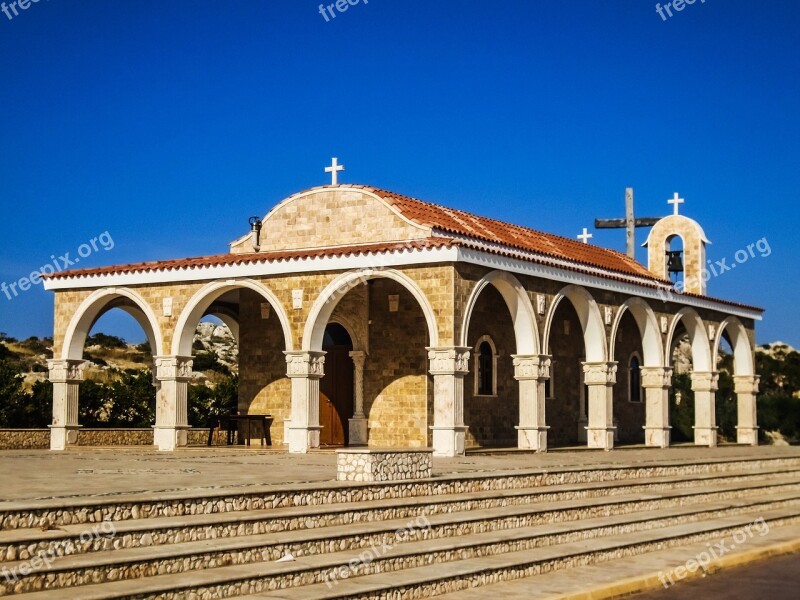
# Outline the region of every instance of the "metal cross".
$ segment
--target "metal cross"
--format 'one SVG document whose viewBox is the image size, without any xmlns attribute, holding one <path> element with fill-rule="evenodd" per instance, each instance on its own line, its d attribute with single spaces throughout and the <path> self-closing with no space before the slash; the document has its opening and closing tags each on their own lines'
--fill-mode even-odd
<svg viewBox="0 0 800 600">
<path fill-rule="evenodd" d="M 660 218 L 634 218 L 634 195 L 633 188 L 626 188 L 626 215 L 625 219 L 595 219 L 595 228 L 601 229 L 612 228 L 622 228 L 626 229 L 626 248 L 628 257 L 635 259 L 635 230 L 636 228 L 653 226 Z"/>
<path fill-rule="evenodd" d="M 577 238 L 581 240 L 584 244 L 588 244 L 589 243 L 589 239 L 594 238 L 592 234 L 588 233 L 588 229 L 584 227 L 583 229 L 583 233 L 582 234 L 577 236 Z"/>
</svg>

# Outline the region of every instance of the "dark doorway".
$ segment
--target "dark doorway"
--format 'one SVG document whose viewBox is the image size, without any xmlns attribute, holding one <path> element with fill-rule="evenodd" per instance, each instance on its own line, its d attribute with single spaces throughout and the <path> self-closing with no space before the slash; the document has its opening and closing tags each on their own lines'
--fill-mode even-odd
<svg viewBox="0 0 800 600">
<path fill-rule="evenodd" d="M 323 343 L 323 349 L 326 353 L 324 367 L 325 375 L 320 382 L 320 424 L 322 428 L 320 435 L 320 444 L 324 446 L 346 446 L 349 442 L 349 420 L 354 414 L 354 399 L 353 362 L 348 353 L 353 350 L 352 340 L 344 327 L 336 323 L 329 323 L 326 328 Z"/>
</svg>

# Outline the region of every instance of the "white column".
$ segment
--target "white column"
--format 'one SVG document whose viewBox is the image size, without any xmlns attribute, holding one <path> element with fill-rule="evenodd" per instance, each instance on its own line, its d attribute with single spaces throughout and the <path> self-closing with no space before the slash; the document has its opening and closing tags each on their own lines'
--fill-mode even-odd
<svg viewBox="0 0 800 600">
<path fill-rule="evenodd" d="M 737 435 L 737 443 L 758 446 L 757 405 L 756 399 L 759 388 L 759 383 L 760 377 L 756 376 L 746 376 L 736 375 L 733 377 L 734 383 L 734 388 L 737 395 L 738 416 Z"/>
<path fill-rule="evenodd" d="M 518 448 L 547 452 L 547 429 L 545 418 L 545 380 L 549 378 L 550 356 L 544 355 L 512 355 L 515 372 L 514 378 L 519 382 L 519 424 L 516 428 L 518 432 Z"/>
<path fill-rule="evenodd" d="M 349 354 L 353 361 L 354 369 L 354 412 L 353 416 L 349 421 L 349 444 L 352 446 L 368 444 L 368 431 L 367 420 L 364 410 L 363 379 L 366 354 L 364 351 L 351 351 Z"/>
<path fill-rule="evenodd" d="M 157 379 L 159 383 L 157 387 L 156 420 L 154 431 L 154 444 L 160 451 L 173 451 L 177 448 L 187 446 L 188 428 L 188 384 L 192 375 L 192 357 L 174 356 L 158 356 L 154 358 Z"/>
<path fill-rule="evenodd" d="M 642 386 L 645 391 L 646 408 L 645 439 L 646 446 L 665 448 L 670 446 L 669 405 L 669 390 L 671 386 L 672 369 L 661 367 L 641 367 L 641 376 Z"/>
<path fill-rule="evenodd" d="M 717 430 L 715 412 L 715 393 L 718 388 L 718 380 L 719 374 L 715 372 L 691 372 L 692 389 L 694 393 L 695 415 L 694 437 L 696 445 L 717 447 Z"/>
<path fill-rule="evenodd" d="M 613 424 L 613 386 L 616 381 L 617 362 L 601 362 L 597 363 L 583 362 L 584 382 L 587 387 L 588 421 L 587 432 L 587 444 L 589 448 L 611 450 L 614 445 L 615 428 Z"/>
<path fill-rule="evenodd" d="M 50 428 L 50 450 L 65 450 L 66 446 L 76 444 L 79 427 L 78 417 L 79 386 L 83 379 L 84 360 L 59 359 L 54 360 L 48 360 L 49 374 L 49 379 L 53 386 L 53 419 Z"/>
<path fill-rule="evenodd" d="M 319 381 L 324 375 L 324 360 L 325 352 L 317 351 L 300 351 L 296 352 L 285 352 L 287 364 L 287 375 L 291 381 L 291 421 L 289 427 L 289 453 L 307 453 L 310 449 L 319 447 L 320 443 L 319 407 Z"/>
<path fill-rule="evenodd" d="M 430 363 L 430 372 L 434 380 L 434 423 L 432 429 L 434 455 L 451 457 L 465 455 L 465 440 L 467 428 L 463 421 L 463 380 L 468 371 L 469 349 L 461 347 L 446 347 L 444 348 L 428 348 L 428 355 Z"/>
</svg>

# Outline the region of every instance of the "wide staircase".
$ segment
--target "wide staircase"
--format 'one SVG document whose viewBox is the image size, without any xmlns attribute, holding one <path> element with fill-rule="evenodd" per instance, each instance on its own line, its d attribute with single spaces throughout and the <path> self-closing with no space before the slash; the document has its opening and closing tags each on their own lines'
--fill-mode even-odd
<svg viewBox="0 0 800 600">
<path fill-rule="evenodd" d="M 0 593 L 22 599 L 193 598 L 419 598 L 535 576 L 729 536 L 761 518 L 771 527 L 800 523 L 800 456 L 676 462 L 444 476 L 424 481 L 383 484 L 313 484 L 199 493 L 177 492 L 97 498 L 52 499 L 5 506 L 0 512 Z"/>
</svg>

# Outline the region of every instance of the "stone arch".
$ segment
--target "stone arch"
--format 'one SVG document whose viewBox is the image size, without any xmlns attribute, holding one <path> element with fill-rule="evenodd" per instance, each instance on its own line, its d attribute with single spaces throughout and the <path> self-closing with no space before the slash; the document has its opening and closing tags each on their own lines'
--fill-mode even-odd
<svg viewBox="0 0 800 600">
<path fill-rule="evenodd" d="M 539 354 L 539 335 L 534 310 L 529 297 L 525 289 L 517 278 L 507 272 L 496 270 L 484 276 L 475 286 L 466 304 L 460 337 L 460 345 L 464 347 L 468 346 L 469 328 L 473 310 L 482 291 L 489 285 L 493 285 L 502 296 L 510 312 L 514 328 L 517 348 L 516 353 L 522 355 L 530 355 Z"/>
<path fill-rule="evenodd" d="M 178 356 L 190 356 L 192 352 L 192 342 L 196 325 L 216 299 L 229 291 L 237 289 L 249 289 L 259 294 L 269 302 L 279 321 L 283 332 L 287 351 L 293 350 L 293 343 L 288 318 L 280 301 L 272 291 L 261 283 L 251 280 L 230 280 L 226 281 L 209 283 L 196 292 L 189 301 L 181 313 L 176 325 L 172 341 L 172 354 Z M 216 314 L 227 324 L 226 315 Z"/>
<path fill-rule="evenodd" d="M 74 314 L 67 328 L 62 346 L 61 359 L 81 359 L 86 338 L 95 322 L 104 314 L 114 308 L 119 308 L 133 317 L 144 330 L 154 355 L 159 355 L 163 353 L 163 339 L 156 315 L 150 306 L 141 295 L 134 291 L 126 288 L 107 288 L 96 291 L 83 301 Z"/>
<path fill-rule="evenodd" d="M 619 307 L 611 328 L 609 344 L 609 356 L 612 361 L 615 354 L 616 340 L 622 318 L 626 311 L 630 312 L 636 322 L 642 339 L 643 359 L 643 366 L 648 367 L 663 366 L 663 346 L 656 316 L 649 304 L 641 298 L 634 297 L 628 299 Z"/>
<path fill-rule="evenodd" d="M 342 326 L 347 332 L 352 342 L 354 351 L 366 351 L 367 349 L 366 341 L 362 340 L 362 336 L 358 335 L 356 326 L 354 324 L 350 319 L 343 315 L 339 314 L 332 316 L 329 320 L 330 323 L 336 323 Z"/>
<path fill-rule="evenodd" d="M 372 279 L 385 278 L 393 280 L 408 290 L 417 301 L 422 310 L 428 327 L 430 346 L 435 348 L 438 344 L 438 329 L 434 311 L 426 295 L 410 277 L 396 270 L 382 270 L 365 269 L 348 272 L 340 275 L 330 282 L 320 294 L 312 306 L 304 330 L 302 342 L 302 350 L 307 351 L 313 350 L 317 351 L 321 350 L 325 328 L 339 300 L 352 289 L 358 285 Z"/>
<path fill-rule="evenodd" d="M 734 374 L 751 376 L 755 374 L 755 369 L 753 351 L 747 331 L 739 319 L 733 316 L 729 316 L 719 326 L 714 342 L 712 358 L 711 364 L 716 367 L 723 335 L 727 330 L 734 356 Z"/>
<path fill-rule="evenodd" d="M 671 351 L 675 333 L 679 324 L 683 322 L 689 336 L 692 349 L 692 359 L 693 371 L 700 372 L 709 372 L 714 371 L 708 337 L 704 323 L 696 311 L 686 306 L 675 315 L 670 326 L 664 349 L 664 365 L 668 366 L 672 364 Z"/>
<path fill-rule="evenodd" d="M 666 250 L 672 239 L 677 236 L 681 238 L 683 245 L 684 279 L 683 289 L 688 292 L 705 295 L 706 291 L 706 245 L 710 243 L 699 223 L 683 215 L 676 215 L 664 217 L 656 223 L 651 230 L 647 240 L 643 245 L 648 248 L 648 270 L 661 279 L 668 280 Z"/>
<path fill-rule="evenodd" d="M 579 319 L 584 336 L 585 348 L 585 361 L 592 363 L 607 362 L 608 351 L 604 326 L 598 305 L 590 293 L 583 287 L 571 284 L 560 290 L 555 296 L 548 312 L 545 322 L 542 347 L 545 354 L 550 354 L 549 342 L 552 325 L 559 303 L 566 298 L 574 307 Z"/>
</svg>

